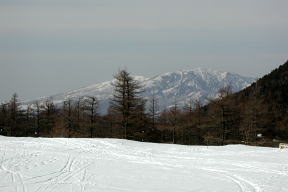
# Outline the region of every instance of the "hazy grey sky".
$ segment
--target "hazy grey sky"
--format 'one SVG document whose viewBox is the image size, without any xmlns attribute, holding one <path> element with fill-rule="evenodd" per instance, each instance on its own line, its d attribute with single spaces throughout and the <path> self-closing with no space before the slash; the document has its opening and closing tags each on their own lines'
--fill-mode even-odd
<svg viewBox="0 0 288 192">
<path fill-rule="evenodd" d="M 17 92 L 22 99 L 26 99 L 49 95 L 57 93 L 110 79 L 121 68 L 127 67 L 130 72 L 135 75 L 152 76 L 163 72 L 200 67 L 212 68 L 217 70 L 234 72 L 249 76 L 259 77 L 288 60 L 288 0 L 282 0 L 0 0 L 0 101 L 8 100 L 13 92 Z"/>
</svg>

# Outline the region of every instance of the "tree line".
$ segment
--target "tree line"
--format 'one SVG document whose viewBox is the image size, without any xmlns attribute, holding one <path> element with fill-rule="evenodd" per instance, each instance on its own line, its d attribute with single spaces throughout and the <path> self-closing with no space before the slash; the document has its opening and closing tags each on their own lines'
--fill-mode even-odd
<svg viewBox="0 0 288 192">
<path fill-rule="evenodd" d="M 288 140 L 288 134 L 286 121 L 288 123 L 287 111 L 282 111 L 265 103 L 255 95 L 244 101 L 236 94 L 232 94 L 232 90 L 230 86 L 226 86 L 219 90 L 219 98 L 209 100 L 209 104 L 203 106 L 200 101 L 191 99 L 185 106 L 179 106 L 176 100 L 172 106 L 168 107 L 165 111 L 160 111 L 158 106 L 159 98 L 153 93 L 151 98 L 146 99 L 142 97 L 144 89 L 139 82 L 134 79 L 126 70 L 122 70 L 115 77 L 116 81 L 113 83 L 114 93 L 113 97 L 110 102 L 108 113 L 104 115 L 98 114 L 99 106 L 99 100 L 94 96 L 84 96 L 76 100 L 66 99 L 60 107 L 56 107 L 51 98 L 42 103 L 36 102 L 24 109 L 21 109 L 17 94 L 14 94 L 9 102 L 1 104 L 0 115 L 0 135 L 23 137 L 78 137 L 101 138 L 121 138 L 148 142 L 169 143 L 191 145 L 221 145 L 235 143 L 240 143 L 264 145 L 272 145 L 273 140 Z"/>
</svg>

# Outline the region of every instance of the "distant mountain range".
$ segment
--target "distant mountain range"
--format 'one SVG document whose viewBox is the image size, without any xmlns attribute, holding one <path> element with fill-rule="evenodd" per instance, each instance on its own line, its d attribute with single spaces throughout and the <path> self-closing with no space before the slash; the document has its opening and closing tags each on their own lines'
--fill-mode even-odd
<svg viewBox="0 0 288 192">
<path fill-rule="evenodd" d="M 178 70 L 180 71 L 166 73 L 150 78 L 139 76 L 134 76 L 134 78 L 140 82 L 144 88 L 144 97 L 148 99 L 152 97 L 153 91 L 159 103 L 160 111 L 172 105 L 177 102 L 181 107 L 191 99 L 198 99 L 203 103 L 207 103 L 207 99 L 216 98 L 218 90 L 224 86 L 231 85 L 234 93 L 245 88 L 255 81 L 255 78 L 245 77 L 238 74 L 226 72 L 221 72 L 209 69 L 198 68 L 190 70 Z M 109 104 L 109 100 L 113 97 L 113 88 L 112 84 L 114 80 L 98 83 L 85 87 L 59 94 L 51 96 L 23 102 L 23 106 L 34 103 L 35 101 L 44 102 L 51 97 L 56 105 L 62 105 L 65 99 L 77 99 L 86 96 L 96 96 L 100 102 L 100 113 L 106 113 Z"/>
</svg>

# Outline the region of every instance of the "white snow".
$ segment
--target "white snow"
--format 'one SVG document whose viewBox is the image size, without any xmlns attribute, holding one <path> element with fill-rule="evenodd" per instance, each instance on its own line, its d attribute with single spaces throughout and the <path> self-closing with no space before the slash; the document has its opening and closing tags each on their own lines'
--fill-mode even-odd
<svg viewBox="0 0 288 192">
<path fill-rule="evenodd" d="M 215 192 L 262 192 L 288 192 L 288 150 L 281 150 L 273 148 L 253 147 L 238 145 L 233 145 L 221 147 L 187 146 L 145 143 L 115 139 L 75 139 L 53 138 L 18 138 L 0 137 L 0 192 L 50 192 L 54 191 L 65 192 L 93 192 L 97 191 L 104 192 L 186 192 L 190 191 Z"/>
</svg>

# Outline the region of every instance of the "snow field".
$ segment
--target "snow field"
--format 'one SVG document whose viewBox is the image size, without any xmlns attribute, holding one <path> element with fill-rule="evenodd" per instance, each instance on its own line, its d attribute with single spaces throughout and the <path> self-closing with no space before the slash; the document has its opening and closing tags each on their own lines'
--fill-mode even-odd
<svg viewBox="0 0 288 192">
<path fill-rule="evenodd" d="M 18 138 L 0 137 L 0 192 L 50 192 L 54 191 L 65 192 L 117 192 L 121 191 L 130 192 L 189 192 L 193 191 L 236 192 L 269 192 L 288 192 L 288 150 L 281 150 L 273 148 L 254 147 L 239 145 L 232 145 L 220 147 L 190 146 L 145 143 L 116 139 L 75 139 L 53 138 Z"/>
</svg>

